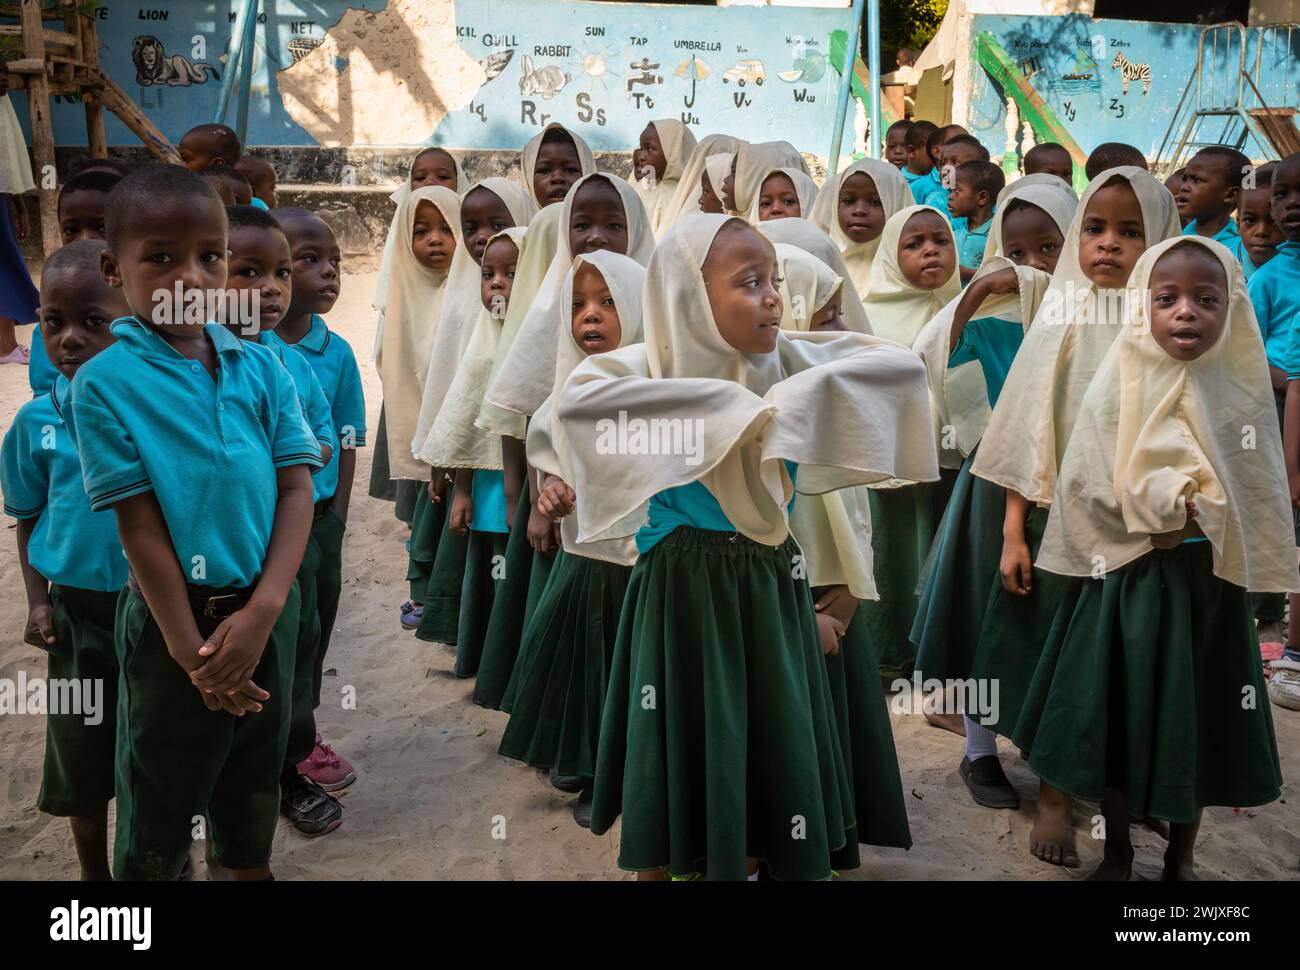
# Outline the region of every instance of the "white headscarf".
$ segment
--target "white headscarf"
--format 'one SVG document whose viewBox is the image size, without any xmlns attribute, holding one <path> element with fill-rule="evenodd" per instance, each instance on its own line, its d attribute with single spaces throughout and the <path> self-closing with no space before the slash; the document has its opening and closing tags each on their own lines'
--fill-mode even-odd
<svg viewBox="0 0 1300 970">
<path fill-rule="evenodd" d="M 786 141 L 772 141 L 759 143 L 745 143 L 737 148 L 733 191 L 738 213 L 747 213 L 753 205 L 763 179 L 774 170 L 789 167 L 807 173 L 807 166 L 798 150 Z"/>
<path fill-rule="evenodd" d="M 896 166 L 878 159 L 861 159 L 837 175 L 828 176 L 819 193 L 809 219 L 818 228 L 829 235 L 840 248 L 852 279 L 861 298 L 865 300 L 869 291 L 872 264 L 880 243 L 880 237 L 865 243 L 855 243 L 844 233 L 838 219 L 839 187 L 850 177 L 859 173 L 872 180 L 882 204 L 886 221 L 903 208 L 913 205 L 913 198 L 906 180 Z"/>
<path fill-rule="evenodd" d="M 804 171 L 796 168 L 782 167 L 767 172 L 759 181 L 760 188 L 756 192 L 746 217 L 752 224 L 758 224 L 760 220 L 759 208 L 761 196 L 761 185 L 772 175 L 781 174 L 787 177 L 793 186 L 800 205 L 801 218 L 811 213 L 818 195 L 818 188 L 814 180 Z"/>
<path fill-rule="evenodd" d="M 862 334 L 779 334 L 775 352 L 761 355 L 742 354 L 723 339 L 714 321 L 701 268 L 720 229 L 733 220 L 716 214 L 685 218 L 663 238 L 648 267 L 644 298 L 645 343 L 589 358 L 575 368 L 559 397 L 555 412 L 572 446 L 564 478 L 578 493 L 578 541 L 632 535 L 645 519 L 648 500 L 662 490 L 702 481 L 737 531 L 762 544 L 777 545 L 787 537 L 786 505 L 794 490 L 784 461 L 797 462 L 800 493 L 815 494 L 886 479 L 934 480 L 938 470 L 928 433 L 929 409 L 922 365 L 913 353 Z M 679 454 L 641 454 L 642 449 L 618 447 L 617 426 L 654 420 L 656 428 L 679 428 L 683 445 L 690 434 L 698 447 L 678 449 Z"/>
<path fill-rule="evenodd" d="M 1065 182 L 1056 176 L 1039 173 L 1018 180 L 999 193 L 985 248 L 985 258 L 996 255 L 1003 256 L 1002 235 L 1003 218 L 1010 203 L 1019 200 L 1032 204 L 1045 211 L 1056 223 L 1065 237 L 1078 205 L 1078 198 Z"/>
<path fill-rule="evenodd" d="M 656 130 L 667 165 L 661 178 L 643 178 L 639 172 L 633 171 L 633 184 L 640 195 L 650 220 L 652 231 L 657 237 L 666 229 L 665 218 L 670 209 L 688 160 L 696 145 L 695 137 L 686 125 L 675 119 L 658 119 L 649 123 Z"/>
<path fill-rule="evenodd" d="M 905 278 L 900 267 L 898 251 L 903 230 L 909 219 L 921 212 L 934 212 L 949 227 L 948 219 L 938 210 L 929 206 L 912 205 L 904 208 L 889 218 L 880 237 L 880 247 L 873 262 L 869 294 L 865 300 L 866 309 L 876 334 L 911 348 L 921 330 L 945 304 L 957 296 L 961 289 L 956 259 L 951 276 L 936 290 L 926 290 L 915 286 Z"/>
<path fill-rule="evenodd" d="M 619 348 L 642 342 L 642 294 L 646 272 L 645 267 L 626 256 L 601 250 L 577 256 L 565 278 L 561 304 L 568 312 L 567 325 L 561 324 L 562 335 L 558 336 L 555 373 L 551 394 L 539 407 L 528 427 L 527 438 L 528 463 L 543 473 L 563 477 L 563 468 L 572 466 L 569 459 L 561 460 L 560 455 L 569 455 L 571 448 L 562 424 L 554 419 L 553 406 L 573 370 L 588 356 L 573 337 L 571 308 L 573 300 L 574 275 L 583 263 L 593 264 L 605 280 L 619 316 L 620 330 Z M 635 544 L 631 536 L 589 543 L 578 543 L 576 518 L 571 515 L 562 520 L 560 532 L 565 550 L 570 553 L 626 564 L 634 563 L 636 556 Z"/>
<path fill-rule="evenodd" d="M 394 250 L 384 301 L 385 324 L 376 365 L 382 382 L 391 478 L 423 480 L 429 470 L 411 457 L 410 445 L 419 418 L 424 381 L 449 280 L 459 278 L 473 262 L 462 243 L 458 196 L 443 186 L 425 186 L 409 193 L 398 209 L 399 230 L 405 243 Z M 449 270 L 442 272 L 434 271 L 417 261 L 411 244 L 416 212 L 421 201 L 435 205 L 454 232 L 456 247 Z"/>
<path fill-rule="evenodd" d="M 1050 506 L 1061 460 L 1087 387 L 1120 328 L 1118 306 L 1124 291 L 1100 291 L 1085 274 L 1079 260 L 1081 230 L 1091 196 L 1114 177 L 1128 181 L 1140 204 L 1147 249 L 1181 232 L 1173 197 L 1164 185 L 1142 168 L 1123 166 L 1103 172 L 1091 181 L 1081 198 L 1050 285 L 1010 369 L 997 405 L 993 410 L 972 467 L 972 473 L 1010 489 L 1039 505 Z"/>
<path fill-rule="evenodd" d="M 953 298 L 922 330 L 913 345 L 926 363 L 935 415 L 941 467 L 957 468 L 978 444 L 991 413 L 982 366 L 973 361 L 950 368 L 952 323 L 961 294 Z M 1048 274 L 1025 267 L 1016 267 L 1001 250 L 1001 226 L 1006 207 L 1017 201 L 1028 202 L 1046 211 L 1060 229 L 1063 240 L 1068 234 L 1077 202 L 1073 195 L 1053 186 L 1031 182 L 1002 196 L 990 232 L 990 246 L 972 281 L 1006 268 L 1016 268 L 1020 292 L 989 297 L 970 318 L 993 317 L 1028 328 L 1051 280 Z"/>
<path fill-rule="evenodd" d="M 727 209 L 724 199 L 723 185 L 730 172 L 736 156 L 732 153 L 721 153 L 709 157 L 704 164 L 704 170 L 710 186 L 722 207 L 725 215 L 737 215 L 736 211 Z M 694 214 L 699 214 L 702 210 L 697 206 Z"/>
<path fill-rule="evenodd" d="M 562 314 L 561 293 L 565 276 L 572 264 L 568 230 L 575 201 L 583 186 L 593 178 L 605 178 L 615 187 L 622 201 L 626 218 L 628 241 L 627 255 L 643 265 L 647 264 L 654 247 L 654 240 L 644 208 L 636 192 L 628 182 L 616 176 L 598 173 L 584 178 L 573 184 L 565 200 L 554 259 L 538 292 L 485 396 L 485 401 L 493 406 L 524 417 L 531 416 L 551 391 L 558 333 L 557 322 Z"/>
<path fill-rule="evenodd" d="M 466 257 L 453 265 L 440 311 L 424 379 L 420 413 L 414 436 L 407 446 L 414 455 L 423 450 L 438 414 L 456 377 L 467 347 L 476 330 L 476 322 L 484 312 L 481 297 L 481 268 L 465 247 L 462 226 L 457 222 L 458 253 L 463 249 Z M 498 196 L 506 205 L 515 227 L 525 228 L 536 211 L 530 196 L 516 183 L 504 178 L 490 177 L 475 184 L 472 188 L 483 188 Z M 493 321 L 496 331 L 500 330 L 501 321 Z"/>
<path fill-rule="evenodd" d="M 849 331 L 869 334 L 873 333 L 863 304 L 838 248 L 826 234 L 804 218 L 787 218 L 759 223 L 756 228 L 775 244 L 787 244 L 803 250 L 830 268 L 842 281 L 842 310 L 846 327 Z"/>
<path fill-rule="evenodd" d="M 677 190 L 661 214 L 661 225 L 664 230 L 670 227 L 680 218 L 700 213 L 699 204 L 701 194 L 700 179 L 705 169 L 706 161 L 713 156 L 726 153 L 733 154 L 743 141 L 730 135 L 710 134 L 699 140 L 691 152 L 679 177 Z M 715 192 L 721 198 L 720 182 Z"/>
<path fill-rule="evenodd" d="M 1251 592 L 1288 592 L 1300 589 L 1286 476 L 1264 348 L 1238 260 L 1220 243 L 1198 236 L 1178 236 L 1147 249 L 1134 268 L 1123 326 L 1088 388 L 1061 465 L 1055 495 L 1037 564 L 1052 572 L 1085 577 L 1113 571 L 1152 551 L 1150 536 L 1184 528 L 1188 502 L 1195 502 L 1198 524 L 1213 547 L 1213 574 Z M 1179 362 L 1158 346 L 1150 330 L 1150 278 L 1157 260 L 1179 245 L 1204 246 L 1220 261 L 1229 283 L 1228 315 L 1220 339 L 1194 362 Z M 1246 428 L 1255 429 L 1252 445 L 1242 446 Z"/>
<path fill-rule="evenodd" d="M 596 172 L 593 154 L 585 141 L 577 134 L 558 122 L 552 122 L 526 143 L 522 151 L 521 159 L 520 180 L 525 190 L 539 210 L 547 207 L 548 203 L 536 196 L 533 180 L 536 163 L 543 139 L 551 129 L 559 129 L 569 136 L 575 145 L 581 170 L 584 177 Z"/>
<path fill-rule="evenodd" d="M 475 425 L 504 322 L 482 305 L 480 285 L 479 309 L 466 345 L 438 407 L 434 407 L 429 392 L 431 381 L 426 381 L 425 404 L 412 448 L 415 457 L 434 468 L 502 469 L 501 441 L 499 436 L 486 433 Z M 489 248 L 497 239 L 509 239 L 519 249 L 521 261 L 525 249 L 526 227 L 514 227 L 495 234 L 488 242 Z"/>
<path fill-rule="evenodd" d="M 373 306 L 379 313 L 374 344 L 372 351 L 372 360 L 377 364 L 383 337 L 384 313 L 384 302 L 388 289 L 388 280 L 395 251 L 402 242 L 409 246 L 410 238 L 400 231 L 399 212 L 412 191 L 410 170 L 414 168 L 416 160 L 431 149 L 421 149 L 413 159 L 406 178 L 390 195 L 390 200 L 396 205 L 382 254 Z M 452 158 L 457 179 L 457 195 L 462 197 L 467 188 L 467 182 L 459 159 L 447 149 L 437 148 Z"/>
</svg>

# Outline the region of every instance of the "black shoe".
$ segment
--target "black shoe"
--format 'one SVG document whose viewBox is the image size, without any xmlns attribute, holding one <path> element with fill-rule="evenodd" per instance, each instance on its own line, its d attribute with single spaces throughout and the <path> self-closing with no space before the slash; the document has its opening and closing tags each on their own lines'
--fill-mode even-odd
<svg viewBox="0 0 1300 970">
<path fill-rule="evenodd" d="M 584 785 L 584 779 L 579 776 L 573 775 L 560 775 L 552 772 L 550 776 L 551 784 L 557 789 L 563 792 L 574 794 L 581 792 Z"/>
<path fill-rule="evenodd" d="M 282 779 L 281 814 L 289 820 L 298 832 L 309 837 L 315 837 L 326 834 L 339 827 L 342 820 L 342 808 L 339 802 L 313 781 L 303 776 L 295 774 L 292 779 Z"/>
<path fill-rule="evenodd" d="M 578 801 L 573 808 L 573 816 L 576 823 L 584 829 L 590 829 L 593 803 L 593 790 L 590 786 L 582 790 Z"/>
<path fill-rule="evenodd" d="M 1019 796 L 1007 778 L 996 755 L 987 755 L 971 761 L 964 757 L 960 765 L 959 772 L 969 790 L 974 801 L 981 806 L 998 809 L 1018 809 L 1020 804 Z"/>
</svg>

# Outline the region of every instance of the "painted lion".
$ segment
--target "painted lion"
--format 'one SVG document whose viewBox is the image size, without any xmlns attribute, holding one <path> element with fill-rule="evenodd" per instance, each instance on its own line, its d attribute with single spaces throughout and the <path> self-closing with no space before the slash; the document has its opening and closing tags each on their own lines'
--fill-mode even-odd
<svg viewBox="0 0 1300 970">
<path fill-rule="evenodd" d="M 185 86 L 204 83 L 210 79 L 219 79 L 220 75 L 216 67 L 206 62 L 193 63 L 181 54 L 167 55 L 161 41 L 153 35 L 141 35 L 134 38 L 132 57 L 136 70 L 136 82 L 142 86 L 160 85 Z"/>
</svg>

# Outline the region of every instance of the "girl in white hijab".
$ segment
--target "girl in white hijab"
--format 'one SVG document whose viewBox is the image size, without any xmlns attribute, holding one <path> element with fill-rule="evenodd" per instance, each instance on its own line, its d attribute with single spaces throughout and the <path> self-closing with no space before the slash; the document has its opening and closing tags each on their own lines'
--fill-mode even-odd
<svg viewBox="0 0 1300 970">
<path fill-rule="evenodd" d="M 845 329 L 855 333 L 873 333 L 862 301 L 839 249 L 827 234 L 803 218 L 786 218 L 763 222 L 756 225 L 757 230 L 779 247 L 784 244 L 799 248 L 825 266 L 840 280 L 839 305 Z"/>
<path fill-rule="evenodd" d="M 724 154 L 734 154 L 743 140 L 732 136 L 720 134 L 709 134 L 699 140 L 691 152 L 680 175 L 676 191 L 662 212 L 660 223 L 662 231 L 668 229 L 680 218 L 699 213 L 706 165 L 711 158 Z M 721 198 L 721 178 L 711 188 Z"/>
<path fill-rule="evenodd" d="M 807 174 L 807 166 L 798 150 L 788 142 L 782 141 L 744 143 L 737 148 L 730 179 L 723 192 L 732 199 L 724 199 L 724 206 L 734 203 L 734 211 L 741 214 L 748 213 L 755 205 L 760 187 L 765 178 L 776 169 L 791 168 Z"/>
<path fill-rule="evenodd" d="M 1240 266 L 1228 249 L 1204 237 L 1184 236 L 1148 248 L 1134 269 L 1122 327 L 1085 394 L 1061 464 L 1038 566 L 1083 580 L 1070 617 L 1050 638 L 1034 676 L 1036 703 L 1043 705 L 1028 763 L 1041 777 L 1074 797 L 1100 802 L 1106 823 L 1105 852 L 1094 878 L 1129 879 L 1134 855 L 1128 832 L 1130 818 L 1154 817 L 1171 823 L 1163 879 L 1191 879 L 1194 842 L 1204 805 L 1252 807 L 1276 800 L 1282 782 L 1269 703 L 1243 703 L 1243 693 L 1262 699 L 1265 690 L 1248 591 L 1291 592 L 1299 587 L 1283 456 L 1267 381 L 1267 360 Z M 1243 447 L 1243 427 L 1255 430 L 1250 446 Z"/>
<path fill-rule="evenodd" d="M 649 123 L 640 135 L 638 147 L 633 152 L 633 185 L 641 196 L 654 234 L 658 237 L 667 227 L 666 219 L 688 161 L 696 145 L 695 137 L 686 125 L 675 119 L 659 119 Z"/>
<path fill-rule="evenodd" d="M 788 218 L 798 218 L 810 215 L 819 191 L 815 182 L 803 169 L 784 167 L 774 169 L 764 176 L 746 217 L 752 223 Z"/>
<path fill-rule="evenodd" d="M 897 212 L 914 204 L 910 188 L 898 168 L 887 162 L 876 159 L 861 159 L 837 175 L 828 176 L 818 195 L 809 220 L 839 245 L 855 286 L 863 300 L 868 296 L 872 266 L 886 222 Z"/>
<path fill-rule="evenodd" d="M 998 577 L 1005 493 L 999 486 L 971 475 L 973 452 L 1029 321 L 1033 319 L 1058 261 L 1073 215 L 1076 199 L 1063 188 L 1031 184 L 1006 196 L 989 235 L 1006 244 L 1006 251 L 987 254 L 970 285 L 925 327 L 915 346 L 927 362 L 941 466 L 961 465 L 924 568 L 919 603 L 909 639 L 917 646 L 916 674 L 928 680 L 966 680 L 970 675 L 975 648 L 992 585 Z M 925 713 L 930 723 L 965 735 L 965 758 L 971 763 L 997 750 L 995 735 L 974 719 L 982 713 L 974 710 L 958 716 L 955 711 Z"/>
<path fill-rule="evenodd" d="M 539 210 L 563 201 L 569 188 L 580 178 L 595 172 L 594 158 L 588 145 L 582 138 L 558 122 L 553 122 L 526 143 L 521 156 L 520 180 Z"/>
<path fill-rule="evenodd" d="M 1029 751 L 1040 708 L 1029 701 L 1032 676 L 1054 624 L 1066 621 L 1083 582 L 1049 574 L 1033 566 L 1056 486 L 1058 468 L 1088 386 L 1121 328 L 1125 286 L 1143 251 L 1181 233 L 1173 198 L 1166 188 L 1144 169 L 1127 166 L 1101 172 L 1083 192 L 1049 287 L 1013 361 L 971 467 L 972 473 L 1007 489 L 999 574 L 992 585 L 972 664 L 973 678 L 996 677 L 999 684 L 998 717 L 983 723 Z M 1071 798 L 1043 780 L 1030 842 L 1030 852 L 1047 863 L 1076 867 Z M 974 796 L 999 805 L 1019 802 L 992 750 L 970 760 L 973 770 L 964 772 Z"/>
<path fill-rule="evenodd" d="M 563 481 L 557 451 L 568 448 L 562 427 L 553 418 L 554 393 L 562 389 L 570 373 L 587 356 L 632 344 L 641 340 L 641 298 L 646 269 L 631 258 L 604 250 L 577 256 L 564 284 L 562 333 L 559 337 L 553 393 L 539 408 L 528 428 L 529 461 L 544 477 L 539 506 L 558 525 L 563 544 L 536 608 L 524 630 L 508 691 L 511 716 L 501 740 L 500 753 L 563 777 L 581 779 L 582 789 L 573 814 L 580 825 L 589 825 L 597 746 L 615 634 L 636 548 L 630 539 L 584 545 L 575 542 L 572 488 Z"/>
<path fill-rule="evenodd" d="M 916 480 L 936 477 L 923 372 L 914 354 L 858 334 L 782 334 L 774 252 L 764 238 L 741 220 L 702 215 L 683 220 L 665 236 L 648 266 L 644 309 L 645 342 L 584 360 L 570 375 L 554 408 L 570 447 L 558 460 L 576 495 L 576 542 L 634 536 L 639 554 L 625 601 L 600 737 L 591 828 L 602 834 L 623 814 L 620 866 L 657 877 L 703 872 L 712 879 L 742 879 L 763 858 L 776 878 L 828 878 L 830 852 L 845 845 L 855 811 L 833 715 L 811 595 L 792 559 L 800 553 L 789 535 L 787 508 L 796 488 L 811 495 L 895 477 Z M 806 823 L 805 839 L 789 839 L 789 818 L 798 813 Z M 652 716 L 643 701 L 647 685 L 655 697 Z"/>
<path fill-rule="evenodd" d="M 427 148 L 418 152 L 413 159 L 408 176 L 389 197 L 396 206 L 384 246 L 373 305 L 378 314 L 371 358 L 377 363 L 380 356 L 384 330 L 385 304 L 389 289 L 389 277 L 397 249 L 410 243 L 402 219 L 403 206 L 412 191 L 427 186 L 441 185 L 461 195 L 467 184 L 459 160 L 447 150 L 439 148 Z M 369 489 L 371 497 L 397 502 L 395 512 L 398 519 L 410 523 L 419 486 L 395 482 L 389 475 L 390 465 L 388 454 L 385 411 L 381 404 L 378 434 L 376 438 Z"/>
<path fill-rule="evenodd" d="M 704 162 L 704 182 L 701 186 L 700 204 L 695 211 L 715 214 L 740 215 L 729 207 L 725 200 L 728 196 L 725 187 L 728 183 L 735 163 L 735 153 L 728 152 L 711 156 Z M 708 194 L 703 191 L 705 182 L 709 190 Z M 716 202 L 716 208 L 711 208 L 712 202 Z"/>
</svg>

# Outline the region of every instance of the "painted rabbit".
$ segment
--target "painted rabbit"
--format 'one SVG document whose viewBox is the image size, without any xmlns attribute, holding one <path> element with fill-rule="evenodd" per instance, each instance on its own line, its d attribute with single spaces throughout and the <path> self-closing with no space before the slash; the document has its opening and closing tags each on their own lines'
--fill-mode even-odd
<svg viewBox="0 0 1300 970">
<path fill-rule="evenodd" d="M 536 71 L 530 56 L 522 55 L 522 75 L 520 81 L 520 92 L 522 96 L 533 96 L 540 95 L 543 99 L 548 100 L 561 90 L 571 79 L 571 75 L 562 71 L 557 65 L 547 65 Z"/>
</svg>

